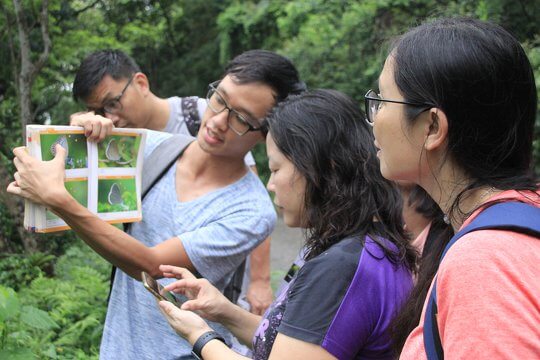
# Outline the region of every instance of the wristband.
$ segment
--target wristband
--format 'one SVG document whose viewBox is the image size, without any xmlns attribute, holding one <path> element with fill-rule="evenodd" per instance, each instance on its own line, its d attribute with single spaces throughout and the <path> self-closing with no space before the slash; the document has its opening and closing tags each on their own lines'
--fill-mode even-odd
<svg viewBox="0 0 540 360">
<path fill-rule="evenodd" d="M 224 338 L 221 335 L 214 331 L 208 331 L 200 336 L 196 341 L 193 346 L 192 353 L 193 357 L 194 355 L 197 359 L 202 360 L 202 356 L 201 353 L 204 346 L 210 341 L 214 339 L 221 340 L 224 344 L 225 342 Z"/>
</svg>

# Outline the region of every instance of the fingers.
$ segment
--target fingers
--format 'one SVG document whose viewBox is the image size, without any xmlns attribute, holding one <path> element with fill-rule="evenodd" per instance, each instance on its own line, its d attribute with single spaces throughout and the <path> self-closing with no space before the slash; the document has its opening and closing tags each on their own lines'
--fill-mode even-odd
<svg viewBox="0 0 540 360">
<path fill-rule="evenodd" d="M 256 315 L 262 315 L 264 311 L 263 308 L 262 304 L 259 303 L 253 304 L 250 303 L 251 307 L 250 308 L 250 312 Z"/>
<path fill-rule="evenodd" d="M 19 173 L 18 171 L 14 173 L 14 177 L 16 185 L 19 186 L 20 186 L 21 180 L 21 178 Z"/>
<path fill-rule="evenodd" d="M 180 308 L 183 310 L 190 311 L 196 311 L 201 310 L 205 308 L 199 301 L 195 300 L 188 300 L 182 304 Z"/>
<path fill-rule="evenodd" d="M 184 294 L 185 290 L 193 289 L 197 289 L 200 288 L 201 282 L 201 280 L 197 279 L 181 279 L 165 286 L 164 289 L 168 291 L 172 291 L 176 293 L 180 293 Z"/>
<path fill-rule="evenodd" d="M 22 147 L 17 147 L 12 150 L 14 151 L 12 151 L 16 159 L 23 161 L 30 157 L 30 155 L 29 155 L 26 147 L 24 146 L 20 146 Z"/>
<path fill-rule="evenodd" d="M 70 120 L 70 125 L 75 126 L 80 126 L 84 128 L 84 132 L 89 141 L 98 142 L 102 141 L 105 137 L 111 133 L 114 127 L 113 121 L 110 119 L 100 115 L 97 115 L 93 112 L 80 112 L 71 115 Z"/>
<path fill-rule="evenodd" d="M 60 161 L 63 165 L 65 162 L 67 153 L 64 147 L 63 148 L 60 144 L 56 144 L 55 147 L 56 152 L 55 157 L 53 161 Z"/>
<path fill-rule="evenodd" d="M 196 279 L 196 277 L 188 270 L 184 268 L 170 265 L 160 265 L 159 269 L 163 272 L 164 277 L 175 277 L 179 279 Z"/>
<path fill-rule="evenodd" d="M 86 111 L 80 111 L 82 112 L 77 112 L 70 115 L 70 126 L 82 126 L 84 125 L 84 121 L 81 119 L 83 118 L 82 115 L 90 113 Z"/>
<path fill-rule="evenodd" d="M 16 195 L 21 195 L 22 190 L 17 184 L 15 180 L 8 185 L 6 192 Z"/>
<path fill-rule="evenodd" d="M 159 305 L 161 309 L 164 313 L 165 314 L 169 316 L 172 316 L 172 314 L 176 307 L 171 303 L 168 301 L 159 301 Z"/>
<path fill-rule="evenodd" d="M 99 122 L 95 122 L 91 124 L 90 128 L 87 127 L 89 126 L 85 126 L 85 134 L 91 142 L 92 141 L 96 141 L 100 139 L 100 135 L 102 130 L 102 124 Z"/>
<path fill-rule="evenodd" d="M 14 157 L 13 161 L 14 165 L 18 171 L 19 170 L 22 168 L 22 162 L 20 161 L 18 157 Z"/>
</svg>

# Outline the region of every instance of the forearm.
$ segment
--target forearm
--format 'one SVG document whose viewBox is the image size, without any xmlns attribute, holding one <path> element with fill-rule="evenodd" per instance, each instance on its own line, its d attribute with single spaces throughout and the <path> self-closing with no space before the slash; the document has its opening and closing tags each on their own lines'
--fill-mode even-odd
<svg viewBox="0 0 540 360">
<path fill-rule="evenodd" d="M 134 278 L 140 279 L 141 271 L 145 271 L 154 276 L 160 274 L 158 268 L 159 264 L 152 249 L 146 246 L 134 238 L 115 227 L 100 219 L 80 204 L 70 196 L 65 196 L 50 208 L 61 217 L 90 247 L 108 261 L 122 270 Z"/>
<path fill-rule="evenodd" d="M 219 322 L 225 326 L 243 343 L 251 347 L 253 337 L 258 327 L 262 317 L 251 313 L 232 303 L 229 304 L 220 317 Z"/>
<path fill-rule="evenodd" d="M 207 343 L 203 348 L 201 354 L 204 360 L 244 360 L 248 358 L 237 353 L 222 342 L 218 340 L 212 340 Z"/>
</svg>

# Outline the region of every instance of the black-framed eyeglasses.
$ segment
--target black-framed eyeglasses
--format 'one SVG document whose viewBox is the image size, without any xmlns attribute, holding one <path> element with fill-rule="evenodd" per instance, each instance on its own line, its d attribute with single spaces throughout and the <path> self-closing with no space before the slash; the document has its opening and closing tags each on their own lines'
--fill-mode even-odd
<svg viewBox="0 0 540 360">
<path fill-rule="evenodd" d="M 131 77 L 119 95 L 105 102 L 102 107 L 94 110 L 94 113 L 98 115 L 104 116 L 105 113 L 114 114 L 122 110 L 123 106 L 120 101 L 129 86 L 133 80 L 135 76 L 135 74 L 131 76 Z"/>
<path fill-rule="evenodd" d="M 418 108 L 418 113 L 414 116 L 416 116 L 434 106 L 434 105 L 426 103 L 417 103 L 404 101 L 384 99 L 378 94 L 374 90 L 369 90 L 364 97 L 365 104 L 366 120 L 369 125 L 373 126 L 375 117 L 381 106 L 383 102 L 397 103 L 412 106 Z"/>
<path fill-rule="evenodd" d="M 216 115 L 228 109 L 227 122 L 228 120 L 228 125 L 237 135 L 241 136 L 251 131 L 261 131 L 264 136 L 267 132 L 267 127 L 265 123 L 261 125 L 259 121 L 242 114 L 231 108 L 217 88 L 220 82 L 221 81 L 216 81 L 208 85 L 209 89 L 206 98 L 208 106 Z"/>
</svg>

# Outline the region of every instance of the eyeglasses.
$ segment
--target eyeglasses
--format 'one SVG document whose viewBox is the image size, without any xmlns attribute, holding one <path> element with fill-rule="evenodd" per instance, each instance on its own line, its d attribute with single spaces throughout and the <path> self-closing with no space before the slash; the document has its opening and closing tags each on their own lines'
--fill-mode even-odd
<svg viewBox="0 0 540 360">
<path fill-rule="evenodd" d="M 94 113 L 98 115 L 105 116 L 105 113 L 114 114 L 122 110 L 123 106 L 120 101 L 122 97 L 131 83 L 134 78 L 135 74 L 131 76 L 131 77 L 119 95 L 109 100 L 100 108 L 94 110 Z"/>
<path fill-rule="evenodd" d="M 416 103 L 404 101 L 393 100 L 383 99 L 373 90 L 369 90 L 364 97 L 365 104 L 366 120 L 369 125 L 373 126 L 375 117 L 377 113 L 380 109 L 383 102 L 395 103 L 408 105 L 414 107 L 418 107 L 418 113 L 412 117 L 418 116 L 421 112 L 425 111 L 434 106 L 434 105 L 426 103 Z"/>
<path fill-rule="evenodd" d="M 216 114 L 218 114 L 228 109 L 228 115 L 227 117 L 228 125 L 237 135 L 241 136 L 251 131 L 261 131 L 265 136 L 267 132 L 267 128 L 266 124 L 260 125 L 259 121 L 248 117 L 231 108 L 227 103 L 220 92 L 216 89 L 221 81 L 217 81 L 210 84 L 206 99 L 209 108 Z M 255 126 L 251 124 L 256 124 Z"/>
</svg>

